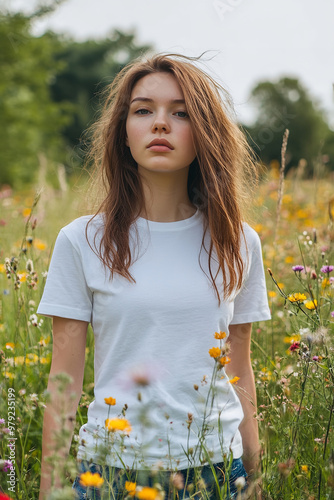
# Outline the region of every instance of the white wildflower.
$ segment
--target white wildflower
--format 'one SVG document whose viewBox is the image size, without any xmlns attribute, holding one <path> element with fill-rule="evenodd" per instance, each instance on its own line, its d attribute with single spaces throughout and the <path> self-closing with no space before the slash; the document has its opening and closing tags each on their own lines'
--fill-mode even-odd
<svg viewBox="0 0 334 500">
<path fill-rule="evenodd" d="M 38 319 L 36 314 L 32 314 L 29 318 L 29 320 L 33 326 L 37 327 L 38 325 Z"/>
<path fill-rule="evenodd" d="M 242 476 L 240 477 L 238 477 L 235 481 L 235 483 L 234 483 L 238 491 L 240 492 L 244 486 L 245 486 L 246 482 L 245 478 Z"/>
<path fill-rule="evenodd" d="M 33 261 L 30 259 L 28 259 L 26 263 L 26 270 L 30 273 L 32 273 L 34 270 Z"/>
</svg>

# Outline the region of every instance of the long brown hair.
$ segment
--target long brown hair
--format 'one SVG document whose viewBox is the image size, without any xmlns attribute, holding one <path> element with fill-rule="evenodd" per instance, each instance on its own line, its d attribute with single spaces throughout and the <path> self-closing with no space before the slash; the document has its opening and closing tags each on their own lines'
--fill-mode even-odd
<svg viewBox="0 0 334 500">
<path fill-rule="evenodd" d="M 223 275 L 225 299 L 241 287 L 245 267 L 241 254 L 241 239 L 244 235 L 242 223 L 245 218 L 245 210 L 250 198 L 252 181 L 256 178 L 256 164 L 254 155 L 241 128 L 237 125 L 232 101 L 227 91 L 208 74 L 193 63 L 202 57 L 190 57 L 171 53 L 140 56 L 123 68 L 104 92 L 104 105 L 99 119 L 90 129 L 92 140 L 88 158 L 94 165 L 93 177 L 100 190 L 105 189 L 103 199 L 91 220 L 99 213 L 103 214 L 105 225 L 100 245 L 96 252 L 106 267 L 110 269 L 112 278 L 115 271 L 131 282 L 136 282 L 128 271 L 132 261 L 129 244 L 129 228 L 141 212 L 146 213 L 142 186 L 136 163 L 126 145 L 126 121 L 132 89 L 143 76 L 158 72 L 168 72 L 175 76 L 183 92 L 187 111 L 192 127 L 197 154 L 189 169 L 187 187 L 189 199 L 204 214 L 205 228 L 202 242 L 203 246 L 206 229 L 210 229 L 211 241 L 208 255 L 210 276 L 220 304 L 220 297 L 215 281 L 220 268 Z M 211 255 L 214 247 L 219 261 L 219 268 L 214 278 L 211 269 Z"/>
</svg>

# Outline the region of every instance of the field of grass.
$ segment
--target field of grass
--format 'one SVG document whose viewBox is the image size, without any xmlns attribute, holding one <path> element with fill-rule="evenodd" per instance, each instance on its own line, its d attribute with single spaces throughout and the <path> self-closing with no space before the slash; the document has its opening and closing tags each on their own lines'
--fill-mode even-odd
<svg viewBox="0 0 334 500">
<path fill-rule="evenodd" d="M 333 250 L 334 232 L 334 201 L 333 182 L 328 179 L 314 180 L 301 180 L 296 176 L 286 180 L 278 221 L 276 210 L 279 194 L 279 180 L 274 167 L 259 187 L 256 199 L 256 218 L 252 225 L 261 237 L 265 269 L 271 268 L 272 277 L 267 273 L 267 281 L 272 320 L 253 324 L 252 356 L 258 396 L 258 417 L 262 447 L 262 479 L 264 499 L 284 500 L 334 499 L 334 302 L 334 254 Z M 43 410 L 47 400 L 46 389 L 52 350 L 51 320 L 35 316 L 42 292 L 53 244 L 60 228 L 83 213 L 76 195 L 72 191 L 61 195 L 51 190 L 42 195 L 31 216 L 30 210 L 34 202 L 34 193 L 14 193 L 3 190 L 0 195 L 0 407 L 0 488 L 13 499 L 33 500 L 38 498 Z M 79 427 L 85 422 L 88 403 L 93 399 L 93 361 L 94 339 L 89 330 L 86 354 L 86 364 L 83 392 L 78 411 L 71 456 L 66 467 L 70 478 L 64 478 L 64 485 L 75 478 L 75 451 Z M 10 479 L 15 477 L 15 493 L 11 488 Z M 14 473 L 7 462 L 11 457 L 14 465 Z M 70 498 L 65 491 L 56 498 Z M 291 268 L 299 265 L 301 270 Z"/>
</svg>

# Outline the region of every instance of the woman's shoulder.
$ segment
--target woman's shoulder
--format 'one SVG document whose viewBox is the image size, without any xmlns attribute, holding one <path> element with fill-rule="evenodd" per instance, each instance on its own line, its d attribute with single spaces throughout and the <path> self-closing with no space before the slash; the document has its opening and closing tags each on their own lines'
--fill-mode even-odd
<svg viewBox="0 0 334 500">
<path fill-rule="evenodd" d="M 242 222 L 242 227 L 245 240 L 248 247 L 252 247 L 260 242 L 260 238 L 258 233 L 246 222 Z"/>
<path fill-rule="evenodd" d="M 86 228 L 87 230 L 87 235 L 89 238 L 97 233 L 103 226 L 103 217 L 100 213 L 95 216 L 93 215 L 85 215 L 77 218 L 72 221 L 68 224 L 61 228 L 61 232 L 66 235 L 68 239 L 72 241 L 76 241 L 86 239 Z"/>
</svg>

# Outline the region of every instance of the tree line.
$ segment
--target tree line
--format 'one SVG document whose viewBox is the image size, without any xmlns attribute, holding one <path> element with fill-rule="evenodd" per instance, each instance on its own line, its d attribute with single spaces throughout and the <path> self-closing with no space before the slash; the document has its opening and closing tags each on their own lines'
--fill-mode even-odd
<svg viewBox="0 0 334 500">
<path fill-rule="evenodd" d="M 62 0 L 55 0 L 47 7 L 37 9 L 30 14 L 0 9 L 0 70 L 2 77 L 0 83 L 0 119 L 2 132 L 0 136 L 0 184 L 8 184 L 14 187 L 19 187 L 36 182 L 41 155 L 47 158 L 49 181 L 54 182 L 58 164 L 64 165 L 68 175 L 79 172 L 82 168 L 85 153 L 83 133 L 99 114 L 99 93 L 129 61 L 154 47 L 147 45 L 139 45 L 134 32 L 126 33 L 116 29 L 107 37 L 101 40 L 76 41 L 68 36 L 48 31 L 39 37 L 32 34 L 32 22 L 55 9 Z M 255 122 L 250 126 L 241 124 L 255 152 L 265 164 L 279 159 L 282 138 L 285 128 L 290 129 L 287 163 L 287 169 L 297 166 L 304 159 L 306 175 L 312 175 L 316 162 L 322 161 L 327 170 L 334 170 L 334 134 L 329 125 L 326 113 L 297 78 L 284 77 L 275 82 L 266 81 L 258 83 L 252 90 L 250 97 L 256 110 Z"/>
</svg>

